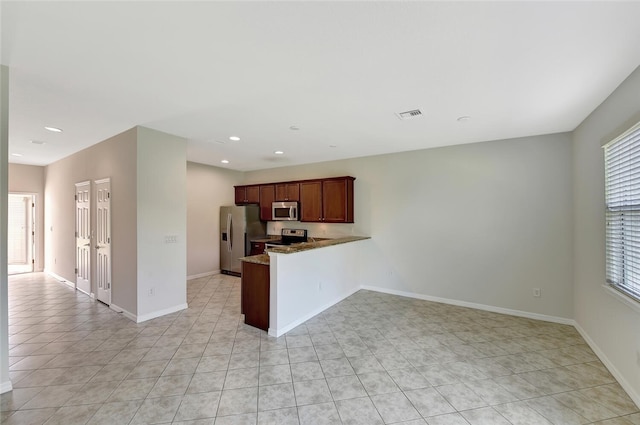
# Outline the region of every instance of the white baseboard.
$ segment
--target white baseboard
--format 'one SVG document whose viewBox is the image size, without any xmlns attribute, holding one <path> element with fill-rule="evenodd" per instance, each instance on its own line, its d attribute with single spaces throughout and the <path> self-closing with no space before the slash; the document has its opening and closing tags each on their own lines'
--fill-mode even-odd
<svg viewBox="0 0 640 425">
<path fill-rule="evenodd" d="M 136 322 L 139 323 L 143 322 L 159 317 L 179 311 L 183 310 L 188 308 L 188 304 L 184 303 L 179 305 L 168 308 L 143 315 L 136 316 Z"/>
<path fill-rule="evenodd" d="M 57 280 L 69 286 L 74 289 L 76 288 L 74 282 L 71 282 L 64 278 L 46 269 L 45 268 L 44 273 L 45 273 Z"/>
<path fill-rule="evenodd" d="M 575 327 L 586 342 L 622 387 L 637 406 L 640 406 L 640 394 L 636 393 L 631 385 L 627 381 L 624 375 L 618 371 L 614 365 L 603 352 L 578 323 L 576 323 Z"/>
<path fill-rule="evenodd" d="M 0 394 L 2 394 L 13 390 L 12 384 L 11 380 L 0 383 Z"/>
<path fill-rule="evenodd" d="M 112 310 L 118 313 L 122 313 L 123 315 L 124 316 L 131 320 L 137 323 L 137 319 L 136 315 L 114 304 L 110 304 L 109 307 Z"/>
<path fill-rule="evenodd" d="M 281 336 L 287 332 L 291 330 L 315 316 L 320 313 L 352 295 L 361 289 L 363 289 L 359 287 L 357 287 L 352 290 L 346 294 L 335 299 L 307 314 L 301 318 L 281 328 L 277 329 L 269 328 L 268 333 L 270 336 L 277 337 Z"/>
<path fill-rule="evenodd" d="M 220 274 L 220 270 L 213 270 L 215 271 L 211 271 L 203 273 L 192 275 L 187 276 L 187 280 L 190 280 L 199 278 L 206 277 L 218 274 Z"/>
<path fill-rule="evenodd" d="M 369 290 L 412 298 L 435 302 L 471 308 L 498 313 L 533 319 L 575 326 L 575 321 L 572 319 L 529 312 L 481 304 L 462 301 L 451 299 L 437 297 L 421 294 L 390 289 L 386 288 L 370 286 L 364 285 L 361 289 Z"/>
</svg>

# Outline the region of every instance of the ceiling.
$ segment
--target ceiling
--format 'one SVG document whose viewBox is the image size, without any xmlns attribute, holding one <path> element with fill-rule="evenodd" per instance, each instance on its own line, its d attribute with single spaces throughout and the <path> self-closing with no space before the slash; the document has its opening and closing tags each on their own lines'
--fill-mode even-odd
<svg viewBox="0 0 640 425">
<path fill-rule="evenodd" d="M 0 4 L 2 62 L 10 71 L 9 142 L 10 162 L 46 165 L 139 124 L 188 139 L 188 160 L 244 171 L 573 130 L 640 64 L 640 2 L 404 2 L 221 2 L 201 1 L 15 2 L 3 0 Z M 400 121 L 396 113 L 420 108 L 422 117 Z M 63 133 L 48 132 L 44 126 L 60 127 Z"/>
</svg>

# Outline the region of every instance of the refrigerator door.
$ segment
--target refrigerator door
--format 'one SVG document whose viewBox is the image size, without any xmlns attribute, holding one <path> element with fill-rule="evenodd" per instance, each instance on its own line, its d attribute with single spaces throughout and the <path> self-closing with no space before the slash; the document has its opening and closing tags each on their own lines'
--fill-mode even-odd
<svg viewBox="0 0 640 425">
<path fill-rule="evenodd" d="M 250 239 L 257 237 L 263 237 L 266 233 L 266 224 L 259 220 L 259 207 L 255 205 L 248 206 L 223 206 L 220 210 L 220 268 L 223 273 L 241 275 L 241 263 L 239 258 L 250 255 Z"/>
<path fill-rule="evenodd" d="M 239 275 L 241 272 L 241 261 L 238 259 L 245 256 L 246 211 L 247 207 L 239 206 L 231 207 L 231 214 L 230 233 L 229 237 L 230 241 L 231 259 L 229 271 Z"/>
<path fill-rule="evenodd" d="M 231 267 L 231 229 L 230 227 L 232 218 L 231 209 L 233 207 L 221 207 L 220 214 L 220 267 L 221 271 L 230 271 Z"/>
</svg>

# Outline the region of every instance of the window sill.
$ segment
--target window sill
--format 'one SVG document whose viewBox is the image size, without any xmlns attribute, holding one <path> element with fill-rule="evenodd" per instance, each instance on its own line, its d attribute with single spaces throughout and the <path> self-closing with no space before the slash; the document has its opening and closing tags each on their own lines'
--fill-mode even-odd
<svg viewBox="0 0 640 425">
<path fill-rule="evenodd" d="M 640 314 L 640 303 L 625 295 L 621 292 L 613 288 L 607 284 L 601 285 L 604 290 L 617 300 L 622 303 L 629 307 L 636 312 Z"/>
</svg>

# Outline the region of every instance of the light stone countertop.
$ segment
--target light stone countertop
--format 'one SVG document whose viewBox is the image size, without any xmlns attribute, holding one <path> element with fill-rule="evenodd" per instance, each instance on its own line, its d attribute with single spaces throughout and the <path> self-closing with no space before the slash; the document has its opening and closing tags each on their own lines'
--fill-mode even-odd
<svg viewBox="0 0 640 425">
<path fill-rule="evenodd" d="M 267 249 L 268 252 L 287 254 L 289 254 L 311 250 L 330 246 L 353 242 L 363 240 L 370 239 L 370 237 L 354 236 L 349 236 L 340 238 L 316 240 L 312 242 L 298 243 L 293 245 L 272 247 Z M 257 264 L 270 265 L 269 254 L 261 254 L 257 255 L 240 258 L 240 261 L 243 261 Z"/>
</svg>

